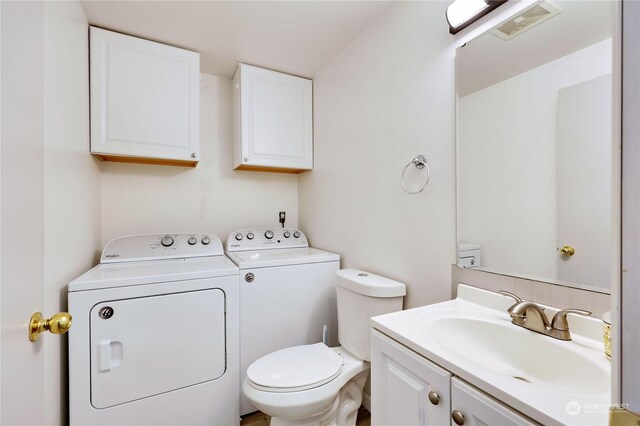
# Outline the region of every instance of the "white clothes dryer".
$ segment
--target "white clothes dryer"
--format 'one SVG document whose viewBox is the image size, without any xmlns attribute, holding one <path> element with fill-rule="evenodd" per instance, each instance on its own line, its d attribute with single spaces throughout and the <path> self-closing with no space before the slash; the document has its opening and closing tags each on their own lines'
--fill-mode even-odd
<svg viewBox="0 0 640 426">
<path fill-rule="evenodd" d="M 244 382 L 249 365 L 263 356 L 281 349 L 323 341 L 323 327 L 327 329 L 327 345 L 337 345 L 337 324 L 335 275 L 340 265 L 340 255 L 309 247 L 306 237 L 299 229 L 282 228 L 278 229 L 246 229 L 232 233 L 226 243 L 226 255 L 240 268 L 240 383 Z M 240 397 L 240 415 L 258 410 L 241 392 Z"/>
<path fill-rule="evenodd" d="M 75 425 L 179 425 L 239 425 L 239 412 L 238 269 L 224 254 L 220 240 L 212 234 L 185 234 L 128 235 L 114 240 L 106 245 L 99 264 L 69 284 L 69 311 L 73 318 L 73 327 L 69 333 L 69 352 L 70 424 Z"/>
</svg>

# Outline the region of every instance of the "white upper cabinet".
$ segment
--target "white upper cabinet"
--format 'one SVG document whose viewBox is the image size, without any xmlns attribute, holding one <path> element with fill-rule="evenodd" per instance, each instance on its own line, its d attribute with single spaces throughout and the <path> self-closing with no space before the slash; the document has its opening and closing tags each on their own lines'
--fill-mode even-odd
<svg viewBox="0 0 640 426">
<path fill-rule="evenodd" d="M 102 160 L 194 166 L 199 162 L 199 54 L 194 52 L 97 28 L 90 27 L 91 136 L 91 153 Z"/>
<path fill-rule="evenodd" d="M 234 121 L 234 169 L 285 172 L 301 172 L 313 169 L 313 141 L 312 80 L 243 64 L 239 64 L 233 79 Z"/>
</svg>

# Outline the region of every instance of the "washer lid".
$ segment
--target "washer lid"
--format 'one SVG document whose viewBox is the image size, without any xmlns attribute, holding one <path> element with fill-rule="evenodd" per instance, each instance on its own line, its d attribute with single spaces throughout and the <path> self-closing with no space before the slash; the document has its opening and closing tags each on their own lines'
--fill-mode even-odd
<svg viewBox="0 0 640 426">
<path fill-rule="evenodd" d="M 259 250 L 232 252 L 227 252 L 227 256 L 241 269 L 245 269 L 280 266 L 339 261 L 341 257 L 336 254 L 312 248 L 287 248 L 283 249 Z"/>
<path fill-rule="evenodd" d="M 339 373 L 343 364 L 343 358 L 334 351 L 322 343 L 313 344 L 288 348 L 271 353 L 259 359 L 250 365 L 247 371 L 247 376 L 249 380 L 260 387 L 280 389 L 303 388 L 308 388 L 321 385 L 336 377 Z"/>
</svg>

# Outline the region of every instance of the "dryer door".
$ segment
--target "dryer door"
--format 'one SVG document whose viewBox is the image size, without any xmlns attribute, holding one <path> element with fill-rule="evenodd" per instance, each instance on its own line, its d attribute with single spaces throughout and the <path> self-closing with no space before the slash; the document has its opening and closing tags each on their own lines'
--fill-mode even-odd
<svg viewBox="0 0 640 426">
<path fill-rule="evenodd" d="M 91 373 L 91 403 L 96 408 L 106 408 L 219 378 L 224 374 L 226 366 L 225 345 L 225 296 L 220 289 L 205 290 L 120 300 L 105 301 L 94 306 L 90 311 Z"/>
</svg>

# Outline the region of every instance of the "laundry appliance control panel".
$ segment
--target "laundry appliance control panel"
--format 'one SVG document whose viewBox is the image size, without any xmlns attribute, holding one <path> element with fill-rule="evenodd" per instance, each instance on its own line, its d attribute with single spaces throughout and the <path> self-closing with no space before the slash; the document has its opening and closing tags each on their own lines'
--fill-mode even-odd
<svg viewBox="0 0 640 426">
<path fill-rule="evenodd" d="M 149 234 L 125 236 L 110 241 L 104 248 L 100 263 L 113 263 L 133 261 L 188 258 L 212 256 L 220 256 L 224 254 L 220 239 L 213 234 L 195 233 L 169 233 L 167 234 Z"/>
<path fill-rule="evenodd" d="M 292 228 L 257 228 L 255 229 L 249 229 L 239 230 L 232 233 L 227 240 L 226 245 L 227 252 L 254 250 L 280 248 L 304 248 L 309 246 L 306 237 L 302 231 Z"/>
</svg>

